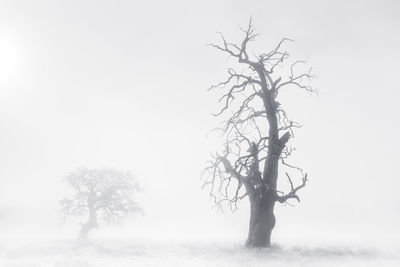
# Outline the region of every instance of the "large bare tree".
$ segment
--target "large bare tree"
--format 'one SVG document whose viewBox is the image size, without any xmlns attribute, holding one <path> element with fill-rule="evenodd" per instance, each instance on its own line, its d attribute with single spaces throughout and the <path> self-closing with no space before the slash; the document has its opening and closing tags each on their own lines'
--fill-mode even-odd
<svg viewBox="0 0 400 267">
<path fill-rule="evenodd" d="M 257 35 L 250 19 L 248 26 L 242 30 L 244 37 L 240 43 L 229 43 L 220 32 L 221 44 L 211 44 L 211 46 L 235 59 L 237 67 L 228 69 L 228 78 L 209 89 L 217 89 L 221 94 L 219 100 L 222 104 L 221 110 L 214 116 L 224 116 L 225 120 L 222 127 L 216 129 L 222 130 L 225 144 L 223 150 L 213 155 L 203 173 L 204 186 L 209 186 L 210 194 L 218 208 L 222 208 L 226 204 L 233 210 L 237 209 L 238 201 L 247 198 L 250 202 L 250 216 L 248 237 L 246 243 L 247 247 L 266 247 L 270 246 L 271 233 L 275 225 L 274 207 L 276 202 L 285 203 L 291 199 L 299 200 L 298 191 L 306 185 L 307 175 L 302 169 L 291 164 L 287 160 L 294 149 L 287 144 L 294 135 L 293 130 L 301 125 L 288 118 L 287 114 L 278 101 L 279 94 L 283 89 L 298 88 L 311 93 L 315 91 L 308 83 L 312 78 L 311 69 L 305 69 L 305 61 L 290 61 L 289 54 L 284 48 L 285 44 L 291 40 L 284 38 L 271 50 L 266 53 L 256 54 L 249 50 L 249 43 L 255 40 Z M 288 180 L 288 186 L 286 194 L 277 188 L 278 180 L 281 176 Z M 285 167 L 285 174 L 278 176 L 278 170 L 280 166 Z"/>
<path fill-rule="evenodd" d="M 99 227 L 99 223 L 119 223 L 128 215 L 135 212 L 142 211 L 135 199 L 135 193 L 140 189 L 138 184 L 129 172 L 113 169 L 94 169 L 80 168 L 66 176 L 65 180 L 71 186 L 74 191 L 74 195 L 70 198 L 66 198 L 60 201 L 62 207 L 62 211 L 65 217 L 69 217 L 73 216 L 82 217 L 86 220 L 81 226 L 79 237 L 83 239 L 87 238 L 88 233 L 93 229 Z"/>
</svg>

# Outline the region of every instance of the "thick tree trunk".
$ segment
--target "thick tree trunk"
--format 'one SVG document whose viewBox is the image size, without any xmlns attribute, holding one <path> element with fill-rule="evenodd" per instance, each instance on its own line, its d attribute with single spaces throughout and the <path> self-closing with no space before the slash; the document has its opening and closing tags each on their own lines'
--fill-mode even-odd
<svg viewBox="0 0 400 267">
<path fill-rule="evenodd" d="M 89 217 L 87 222 L 81 225 L 81 229 L 79 234 L 79 238 L 82 239 L 87 239 L 88 233 L 93 229 L 98 227 L 97 221 L 97 217 L 96 213 L 94 209 L 89 209 Z"/>
<path fill-rule="evenodd" d="M 269 247 L 271 243 L 271 234 L 275 224 L 274 208 L 275 200 L 272 195 L 268 194 L 266 196 L 260 197 L 256 199 L 251 200 L 251 208 L 248 237 L 246 243 L 246 247 Z"/>
<path fill-rule="evenodd" d="M 271 244 L 271 234 L 276 222 L 274 211 L 274 207 L 276 200 L 276 190 L 278 174 L 278 168 L 279 158 L 282 150 L 290 137 L 289 131 L 279 138 L 278 120 L 277 117 L 277 108 L 280 104 L 275 101 L 271 95 L 266 82 L 264 78 L 262 70 L 257 70 L 262 80 L 263 86 L 263 90 L 265 94 L 263 98 L 265 110 L 267 117 L 269 129 L 268 150 L 268 154 L 265 160 L 264 171 L 261 179 L 262 183 L 261 187 L 255 188 L 257 192 L 250 197 L 251 209 L 248 238 L 246 242 L 246 246 L 251 247 L 269 247 Z M 258 156 L 255 162 L 257 162 L 256 168 L 258 169 Z"/>
</svg>

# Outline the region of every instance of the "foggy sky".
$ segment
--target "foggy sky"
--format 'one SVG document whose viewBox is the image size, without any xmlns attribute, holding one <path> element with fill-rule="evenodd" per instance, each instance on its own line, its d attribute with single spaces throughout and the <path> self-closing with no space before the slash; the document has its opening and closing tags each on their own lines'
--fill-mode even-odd
<svg viewBox="0 0 400 267">
<path fill-rule="evenodd" d="M 250 15 L 260 36 L 254 45 L 255 52 L 268 52 L 283 36 L 296 40 L 288 47 L 293 58 L 306 59 L 318 77 L 313 84 L 320 92 L 318 97 L 294 90 L 284 92 L 281 102 L 291 118 L 303 124 L 292 143 L 297 149 L 294 159 L 309 173 L 310 183 L 301 193 L 302 202 L 294 207 L 277 207 L 277 226 L 274 233 L 278 236 L 385 236 L 398 237 L 400 220 L 398 187 L 400 178 L 397 170 L 400 128 L 398 124 L 400 88 L 398 82 L 400 4 L 394 1 L 155 1 L 8 1 L 0 0 L 0 232 L 15 236 L 23 230 L 32 233 L 48 224 L 53 234 L 65 231 L 67 226 L 60 226 L 58 201 L 68 192 L 61 178 L 79 166 L 96 167 L 112 167 L 131 170 L 145 188 L 141 198 L 147 216 L 132 218 L 120 231 L 158 235 L 194 235 L 212 234 L 229 236 L 235 234 L 244 239 L 247 228 L 248 213 L 246 204 L 235 214 L 221 214 L 213 210 L 207 191 L 201 189 L 200 173 L 211 152 L 218 148 L 214 139 L 206 134 L 219 122 L 210 115 L 219 108 L 215 95 L 206 91 L 209 86 L 224 79 L 227 68 L 233 60 L 205 45 L 218 40 L 217 30 L 223 32 L 229 40 L 240 41 L 241 33 L 238 26 L 247 24 Z"/>
</svg>

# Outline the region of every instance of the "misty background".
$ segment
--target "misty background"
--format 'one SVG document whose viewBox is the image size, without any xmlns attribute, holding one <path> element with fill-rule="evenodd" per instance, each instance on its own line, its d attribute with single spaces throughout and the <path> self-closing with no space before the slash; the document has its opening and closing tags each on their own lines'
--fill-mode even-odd
<svg viewBox="0 0 400 267">
<path fill-rule="evenodd" d="M 79 225 L 72 224 L 61 225 L 59 200 L 68 195 L 68 185 L 62 182 L 63 177 L 81 165 L 91 168 L 112 167 L 132 171 L 144 189 L 139 199 L 146 216 L 133 216 L 121 226 L 103 227 L 93 232 L 93 236 L 125 237 L 162 239 L 173 238 L 245 239 L 248 225 L 247 203 L 243 202 L 237 213 L 218 213 L 205 190 L 201 190 L 200 174 L 210 156 L 220 145 L 215 136 L 206 134 L 221 121 L 211 116 L 219 107 L 215 93 L 207 93 L 207 88 L 225 78 L 231 59 L 205 44 L 219 41 L 217 31 L 222 31 L 230 41 L 242 40 L 239 25 L 246 25 L 251 15 L 257 32 L 261 34 L 254 44 L 254 52 L 270 51 L 283 36 L 296 40 L 287 46 L 293 59 L 306 59 L 318 77 L 312 83 L 320 92 L 319 97 L 311 96 L 299 90 L 285 91 L 280 101 L 292 119 L 304 125 L 296 133 L 292 144 L 297 148 L 293 160 L 308 172 L 310 181 L 300 194 L 302 202 L 294 207 L 278 205 L 276 211 L 277 222 L 272 242 L 283 238 L 359 240 L 373 238 L 398 239 L 400 235 L 398 152 L 400 148 L 400 128 L 398 124 L 400 88 L 398 80 L 400 4 L 395 0 L 377 1 L 210 1 L 8 1 L 0 0 L 0 236 L 12 238 L 25 237 L 59 237 L 76 235 Z"/>
</svg>

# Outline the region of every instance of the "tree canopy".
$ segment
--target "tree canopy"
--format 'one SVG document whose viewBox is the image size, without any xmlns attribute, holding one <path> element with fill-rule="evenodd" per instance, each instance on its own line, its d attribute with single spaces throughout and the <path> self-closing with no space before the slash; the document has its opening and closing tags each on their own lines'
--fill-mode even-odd
<svg viewBox="0 0 400 267">
<path fill-rule="evenodd" d="M 74 192 L 72 197 L 61 200 L 62 210 L 65 217 L 76 216 L 80 217 L 85 216 L 89 217 L 86 226 L 90 229 L 94 227 L 98 227 L 98 223 L 119 223 L 129 214 L 142 211 L 137 202 L 135 194 L 140 190 L 139 184 L 135 180 L 132 173 L 114 169 L 96 169 L 80 168 L 66 176 L 65 180 L 72 188 Z"/>
</svg>

